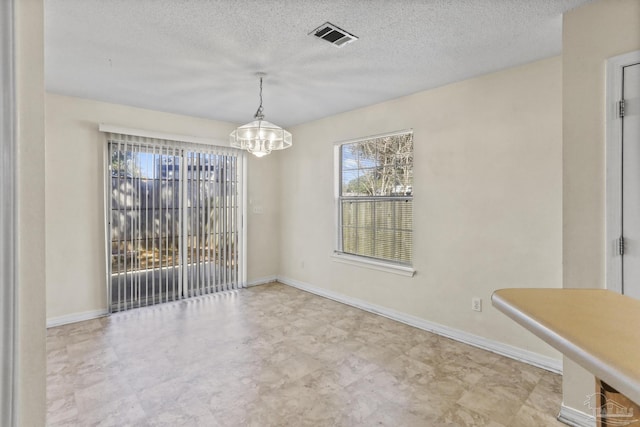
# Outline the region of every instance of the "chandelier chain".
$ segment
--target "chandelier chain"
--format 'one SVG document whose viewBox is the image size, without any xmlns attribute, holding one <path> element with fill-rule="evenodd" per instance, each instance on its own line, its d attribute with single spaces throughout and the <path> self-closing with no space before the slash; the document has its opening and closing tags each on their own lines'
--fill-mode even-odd
<svg viewBox="0 0 640 427">
<path fill-rule="evenodd" d="M 254 118 L 260 120 L 264 119 L 263 106 L 263 94 L 262 96 L 263 88 L 263 79 L 264 78 L 260 77 L 260 96 L 259 94 L 260 100 L 260 104 L 254 116 Z"/>
<path fill-rule="evenodd" d="M 255 74 L 259 79 L 259 98 L 260 104 L 254 116 L 254 121 L 238 127 L 230 135 L 230 145 L 235 148 L 246 150 L 257 157 L 262 157 L 268 155 L 274 150 L 282 150 L 291 147 L 292 143 L 292 137 L 291 133 L 274 124 L 264 120 L 263 105 L 263 77 L 265 74 L 260 72 Z"/>
</svg>

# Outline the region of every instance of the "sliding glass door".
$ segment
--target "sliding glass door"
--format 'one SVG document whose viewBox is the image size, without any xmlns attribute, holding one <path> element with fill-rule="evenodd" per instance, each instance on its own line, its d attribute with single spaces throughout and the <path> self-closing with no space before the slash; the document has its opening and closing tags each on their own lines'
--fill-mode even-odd
<svg viewBox="0 0 640 427">
<path fill-rule="evenodd" d="M 242 259 L 243 153 L 231 148 L 189 144 L 117 134 L 108 134 L 109 201 L 108 230 L 110 246 L 108 255 L 110 311 L 114 312 L 226 290 L 236 289 L 242 285 Z"/>
<path fill-rule="evenodd" d="M 187 183 L 186 226 L 184 231 L 186 235 L 185 258 L 188 266 L 184 290 L 185 296 L 195 296 L 223 290 L 233 289 L 237 286 L 239 271 L 239 262 L 240 222 L 238 180 L 238 157 L 191 151 L 186 154 L 187 172 Z"/>
</svg>

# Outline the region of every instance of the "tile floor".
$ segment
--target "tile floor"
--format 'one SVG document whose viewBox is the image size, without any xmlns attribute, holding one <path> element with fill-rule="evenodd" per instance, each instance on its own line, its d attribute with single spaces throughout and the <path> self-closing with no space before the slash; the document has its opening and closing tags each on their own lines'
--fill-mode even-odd
<svg viewBox="0 0 640 427">
<path fill-rule="evenodd" d="M 507 427 L 564 425 L 555 420 L 561 401 L 561 376 L 280 284 L 271 284 L 257 287 L 117 314 L 113 316 L 49 329 L 47 341 L 48 365 L 48 426 L 386 426 L 438 426 L 443 425 Z"/>
</svg>

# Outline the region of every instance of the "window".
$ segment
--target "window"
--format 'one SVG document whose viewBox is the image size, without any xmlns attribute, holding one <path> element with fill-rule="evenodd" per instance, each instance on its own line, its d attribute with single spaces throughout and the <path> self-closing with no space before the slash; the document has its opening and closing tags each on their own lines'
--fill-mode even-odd
<svg viewBox="0 0 640 427">
<path fill-rule="evenodd" d="M 340 144 L 338 148 L 339 171 L 338 176 L 338 217 L 339 221 L 338 252 L 408 266 L 412 265 L 412 243 L 413 159 L 413 135 L 411 131 L 404 131 Z"/>
</svg>

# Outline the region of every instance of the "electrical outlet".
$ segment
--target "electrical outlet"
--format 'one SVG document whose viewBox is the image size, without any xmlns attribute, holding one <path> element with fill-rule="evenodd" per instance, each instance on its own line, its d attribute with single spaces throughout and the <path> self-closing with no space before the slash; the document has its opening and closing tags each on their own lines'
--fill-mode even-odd
<svg viewBox="0 0 640 427">
<path fill-rule="evenodd" d="M 480 312 L 482 311 L 482 299 L 478 297 L 474 297 L 473 299 L 472 297 L 472 310 Z"/>
</svg>

